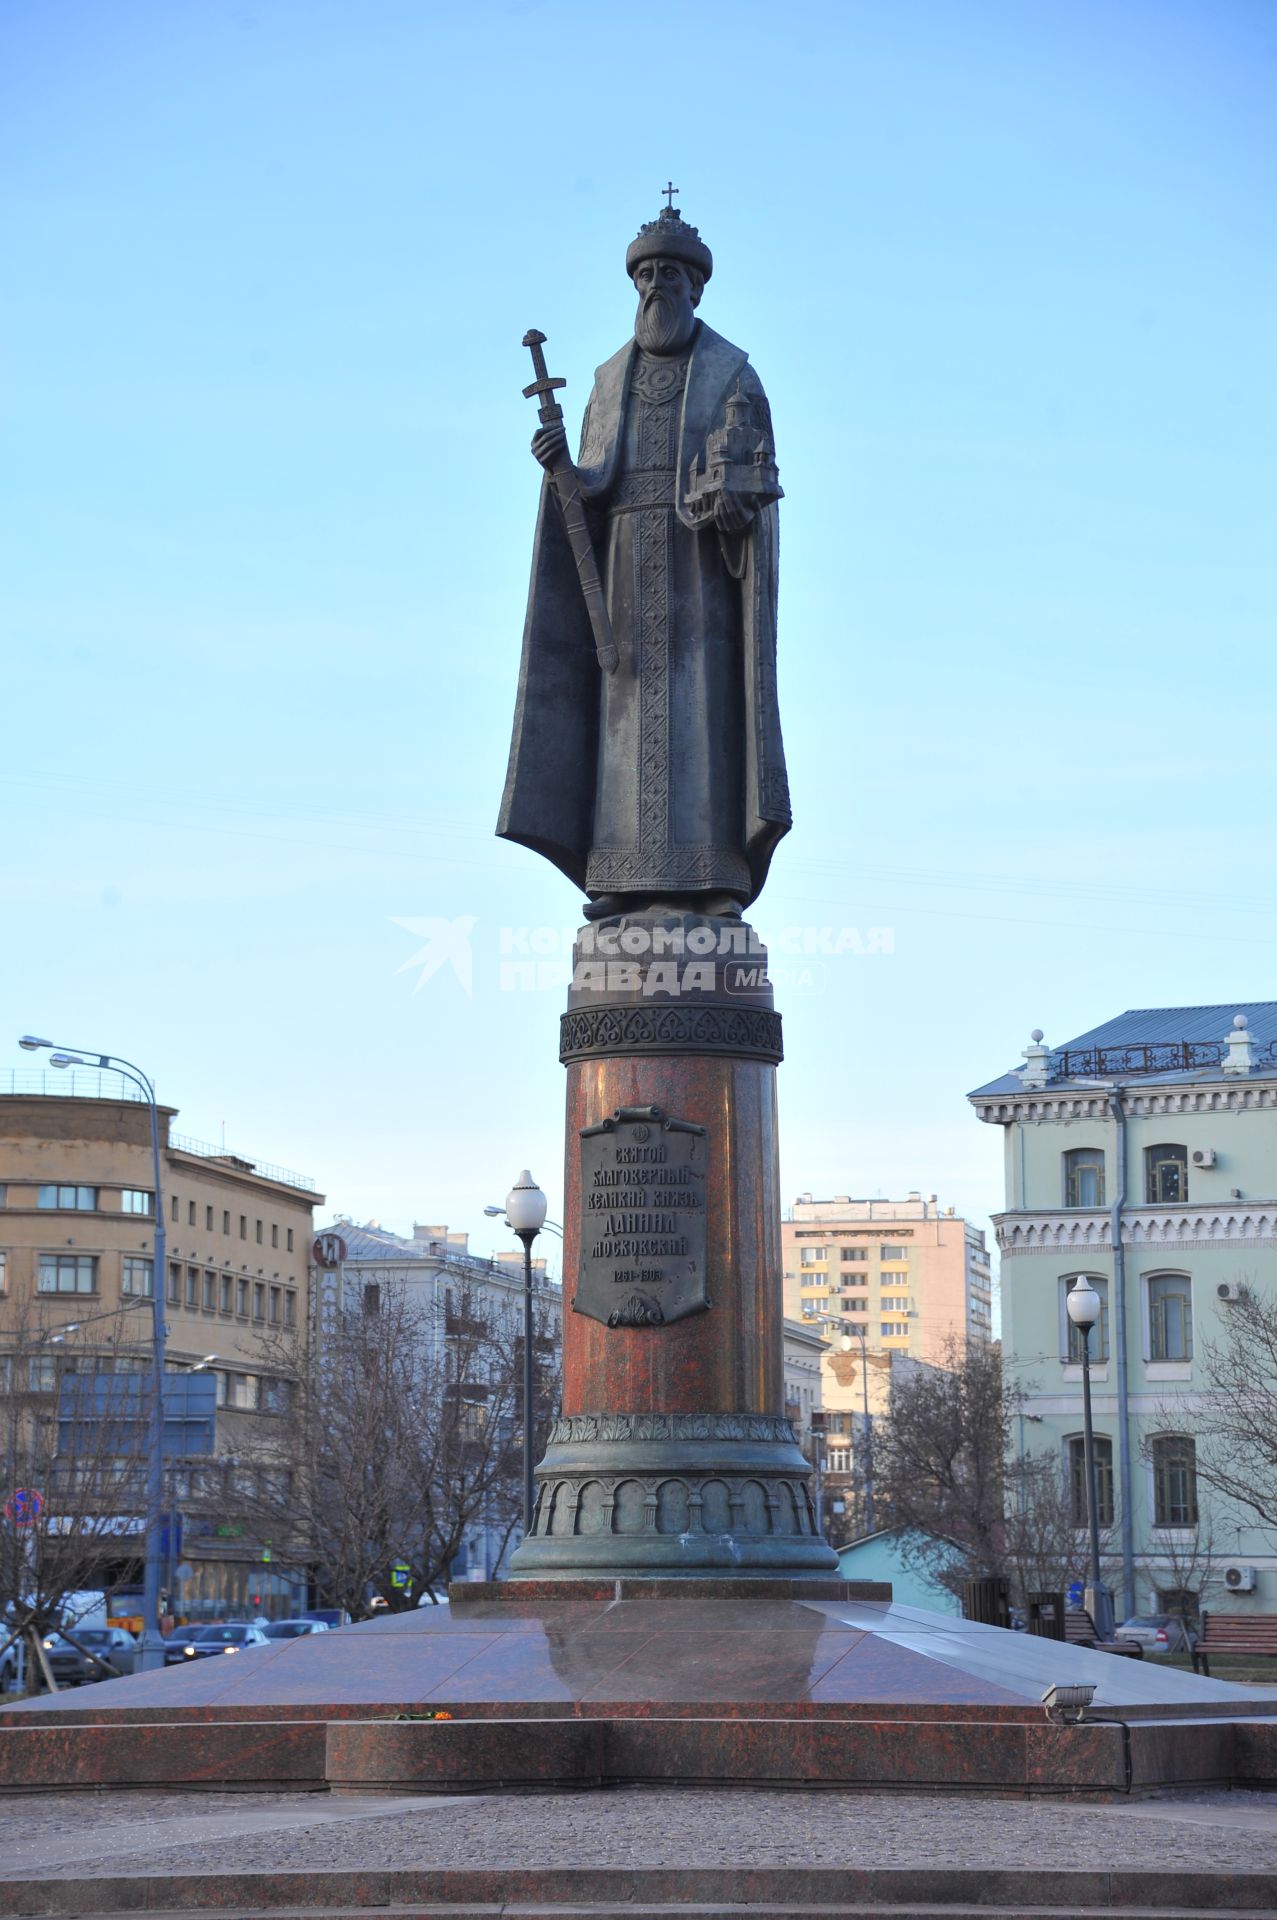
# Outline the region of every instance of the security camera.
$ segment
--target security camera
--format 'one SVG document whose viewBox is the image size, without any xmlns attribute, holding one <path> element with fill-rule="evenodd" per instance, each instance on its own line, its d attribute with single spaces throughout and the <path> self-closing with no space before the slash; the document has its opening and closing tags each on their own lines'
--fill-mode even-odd
<svg viewBox="0 0 1277 1920">
<path fill-rule="evenodd" d="M 1096 1689 L 1095 1684 L 1067 1684 L 1049 1686 L 1041 1696 L 1048 1720 L 1057 1725 L 1076 1725 L 1084 1718 L 1085 1710 L 1092 1702 Z"/>
</svg>

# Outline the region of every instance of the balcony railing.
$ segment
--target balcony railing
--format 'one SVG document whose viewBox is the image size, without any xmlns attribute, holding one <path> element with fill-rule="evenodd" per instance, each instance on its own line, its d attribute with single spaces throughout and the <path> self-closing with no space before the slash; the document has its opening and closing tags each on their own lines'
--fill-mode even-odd
<svg viewBox="0 0 1277 1920">
<path fill-rule="evenodd" d="M 1080 1078 L 1102 1079 L 1201 1069 L 1222 1065 L 1226 1050 L 1225 1042 L 1167 1041 L 1118 1046 L 1062 1050 L 1051 1057 L 1051 1078 L 1056 1079 Z M 1258 1045 L 1252 1042 L 1252 1057 L 1256 1064 L 1272 1065 L 1277 1059 L 1276 1041 Z"/>
</svg>

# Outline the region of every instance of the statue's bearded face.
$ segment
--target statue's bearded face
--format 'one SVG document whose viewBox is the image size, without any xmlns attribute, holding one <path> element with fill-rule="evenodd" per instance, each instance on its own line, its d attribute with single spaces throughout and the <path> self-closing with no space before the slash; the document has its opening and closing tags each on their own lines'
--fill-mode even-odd
<svg viewBox="0 0 1277 1920">
<path fill-rule="evenodd" d="M 658 258 L 640 262 L 632 275 L 639 298 L 634 337 L 644 351 L 667 354 L 680 351 L 690 340 L 695 324 L 695 309 L 700 293 L 699 276 L 680 261 Z"/>
</svg>

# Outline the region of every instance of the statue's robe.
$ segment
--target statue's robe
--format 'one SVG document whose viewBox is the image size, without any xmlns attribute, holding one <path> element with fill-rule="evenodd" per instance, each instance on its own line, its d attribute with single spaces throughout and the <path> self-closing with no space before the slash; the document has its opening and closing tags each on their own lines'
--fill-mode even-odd
<svg viewBox="0 0 1277 1920">
<path fill-rule="evenodd" d="M 644 355 L 632 341 L 598 370 L 584 421 L 578 467 L 619 657 L 615 673 L 601 672 L 563 518 L 548 478 L 542 488 L 510 761 L 497 832 L 546 856 L 586 893 L 646 897 L 705 892 L 733 894 L 746 906 L 763 886 L 772 852 L 791 820 L 776 692 L 777 513 L 773 503 L 735 537 L 695 523 L 687 503 L 690 468 L 703 463 L 706 437 L 723 423 L 727 398 L 738 389 L 750 399 L 753 424 L 770 445 L 770 415 L 761 385 L 743 352 L 700 323 L 688 349 L 671 356 Z"/>
</svg>

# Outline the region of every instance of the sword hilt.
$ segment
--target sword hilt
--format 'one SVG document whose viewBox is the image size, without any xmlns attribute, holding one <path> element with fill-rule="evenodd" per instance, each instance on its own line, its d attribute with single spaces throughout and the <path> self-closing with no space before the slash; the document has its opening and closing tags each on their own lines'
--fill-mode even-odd
<svg viewBox="0 0 1277 1920">
<path fill-rule="evenodd" d="M 542 403 L 538 412 L 543 425 L 560 422 L 563 418 L 562 409 L 551 397 L 554 391 L 567 385 L 566 379 L 549 377 L 543 350 L 546 336 L 534 328 L 525 333 L 522 344 L 530 349 L 537 379 L 522 390 L 525 397 L 541 396 Z"/>
</svg>

